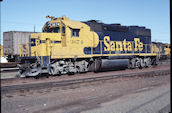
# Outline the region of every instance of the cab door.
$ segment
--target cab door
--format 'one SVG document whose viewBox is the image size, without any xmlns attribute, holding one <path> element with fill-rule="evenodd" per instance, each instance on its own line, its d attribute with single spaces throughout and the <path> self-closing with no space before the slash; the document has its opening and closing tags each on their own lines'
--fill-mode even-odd
<svg viewBox="0 0 172 113">
<path fill-rule="evenodd" d="M 66 30 L 65 25 L 62 25 L 61 28 L 61 32 L 62 36 L 61 34 L 62 42 L 62 47 L 66 47 Z"/>
</svg>

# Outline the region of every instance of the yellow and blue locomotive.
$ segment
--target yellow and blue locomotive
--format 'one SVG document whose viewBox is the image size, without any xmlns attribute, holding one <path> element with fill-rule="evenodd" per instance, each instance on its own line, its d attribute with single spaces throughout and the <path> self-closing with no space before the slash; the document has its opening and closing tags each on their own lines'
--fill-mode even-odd
<svg viewBox="0 0 172 113">
<path fill-rule="evenodd" d="M 25 45 L 21 45 L 20 55 L 21 63 L 19 66 L 20 70 L 19 71 L 20 75 L 27 76 L 37 76 L 43 73 L 47 73 L 51 75 L 70 73 L 77 73 L 91 71 L 99 71 L 108 69 L 112 69 L 139 68 L 148 67 L 152 65 L 156 65 L 158 59 L 157 55 L 158 53 L 152 49 L 153 47 L 151 40 L 151 30 L 144 27 L 134 26 L 123 26 L 119 24 L 106 24 L 102 23 L 92 20 L 85 22 L 73 21 L 68 18 L 64 16 L 57 18 L 48 16 L 46 17 L 52 19 L 45 23 L 41 33 L 34 33 L 30 35 L 29 39 L 29 43 Z"/>
</svg>

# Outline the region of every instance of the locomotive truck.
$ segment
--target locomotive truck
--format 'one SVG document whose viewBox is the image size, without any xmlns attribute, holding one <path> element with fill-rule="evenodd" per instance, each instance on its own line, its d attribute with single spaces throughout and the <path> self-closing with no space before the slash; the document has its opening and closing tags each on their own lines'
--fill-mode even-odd
<svg viewBox="0 0 172 113">
<path fill-rule="evenodd" d="M 124 26 L 116 23 L 108 24 L 102 23 L 95 20 L 86 21 L 86 22 L 75 21 L 71 20 L 65 16 L 57 18 L 50 16 L 46 16 L 51 20 L 46 22 L 42 29 L 42 33 L 34 33 L 29 36 L 29 43 L 21 46 L 20 51 L 20 55 L 21 63 L 17 66 L 19 66 L 19 74 L 24 77 L 28 76 L 32 76 L 37 77 L 41 74 L 46 73 L 50 75 L 71 74 L 92 71 L 96 72 L 104 70 L 111 70 L 131 68 L 142 68 L 157 64 L 159 51 L 158 52 L 154 50 L 153 45 L 151 41 L 151 30 L 143 26 Z M 25 49 L 22 48 L 25 47 Z"/>
</svg>

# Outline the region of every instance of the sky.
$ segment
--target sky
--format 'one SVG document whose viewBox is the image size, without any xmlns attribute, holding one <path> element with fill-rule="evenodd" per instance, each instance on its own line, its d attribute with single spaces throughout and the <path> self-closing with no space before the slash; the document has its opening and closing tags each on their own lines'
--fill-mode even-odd
<svg viewBox="0 0 172 113">
<path fill-rule="evenodd" d="M 128 26 L 133 25 L 144 26 L 147 28 L 151 29 L 152 41 L 167 43 L 170 43 L 170 5 L 169 0 L 4 0 L 0 2 L 1 14 L 1 45 L 3 40 L 3 32 L 10 31 L 34 31 L 34 24 L 36 32 L 41 32 L 43 26 L 48 19 L 44 18 L 48 15 L 56 17 L 60 17 L 64 15 L 68 17 L 72 20 L 81 21 L 85 21 L 93 19 L 102 21 L 101 22 L 109 24 L 114 23 L 119 23 L 122 25 L 126 25 Z"/>
</svg>

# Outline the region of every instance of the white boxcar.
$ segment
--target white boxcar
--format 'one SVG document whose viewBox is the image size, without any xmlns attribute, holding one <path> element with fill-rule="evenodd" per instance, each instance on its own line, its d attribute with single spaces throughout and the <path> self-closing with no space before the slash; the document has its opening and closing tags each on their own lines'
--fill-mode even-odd
<svg viewBox="0 0 172 113">
<path fill-rule="evenodd" d="M 3 32 L 3 43 L 4 51 L 4 55 L 7 55 L 8 56 L 8 60 L 11 61 L 16 61 L 14 60 L 18 59 L 18 57 L 20 53 L 19 45 L 20 46 L 22 44 L 28 43 L 29 39 L 29 35 L 35 32 L 20 31 L 9 31 L 7 32 Z"/>
</svg>

